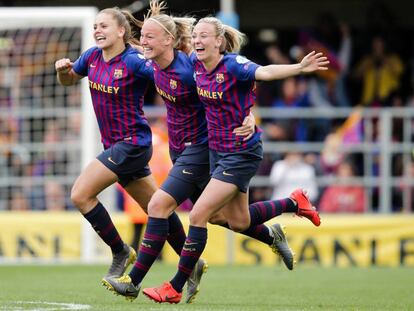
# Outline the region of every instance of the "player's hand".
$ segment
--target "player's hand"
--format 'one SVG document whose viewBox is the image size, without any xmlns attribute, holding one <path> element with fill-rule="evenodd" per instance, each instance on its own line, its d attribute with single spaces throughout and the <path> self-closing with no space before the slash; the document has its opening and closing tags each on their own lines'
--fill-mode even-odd
<svg viewBox="0 0 414 311">
<path fill-rule="evenodd" d="M 66 74 L 70 72 L 73 66 L 73 63 L 67 58 L 62 58 L 64 59 L 57 60 L 55 64 L 55 68 L 57 73 L 59 73 Z"/>
<path fill-rule="evenodd" d="M 254 116 L 251 112 L 243 121 L 242 126 L 238 127 L 233 130 L 233 132 L 236 136 L 240 136 L 244 137 L 243 140 L 246 141 L 250 139 L 254 134 L 255 132 L 255 128 L 256 124 Z"/>
<path fill-rule="evenodd" d="M 313 72 L 317 70 L 326 70 L 328 69 L 327 65 L 329 64 L 329 61 L 325 55 L 324 57 L 322 52 L 317 53 L 313 51 L 304 57 L 300 63 L 302 73 L 308 73 Z"/>
</svg>

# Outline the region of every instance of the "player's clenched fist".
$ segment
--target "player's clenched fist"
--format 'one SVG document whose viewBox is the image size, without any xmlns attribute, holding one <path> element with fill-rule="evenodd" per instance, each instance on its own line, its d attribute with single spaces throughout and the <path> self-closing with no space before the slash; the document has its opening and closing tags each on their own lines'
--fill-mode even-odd
<svg viewBox="0 0 414 311">
<path fill-rule="evenodd" d="M 73 63 L 67 58 L 62 58 L 64 59 L 57 60 L 55 64 L 55 68 L 58 73 L 64 73 L 62 74 L 69 73 L 73 66 Z"/>
</svg>

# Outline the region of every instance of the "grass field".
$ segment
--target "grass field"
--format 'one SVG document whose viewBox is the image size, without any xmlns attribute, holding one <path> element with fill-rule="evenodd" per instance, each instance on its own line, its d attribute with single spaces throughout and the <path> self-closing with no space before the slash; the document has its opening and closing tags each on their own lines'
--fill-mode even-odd
<svg viewBox="0 0 414 311">
<path fill-rule="evenodd" d="M 300 267 L 291 272 L 278 267 L 246 266 L 212 266 L 204 277 L 201 291 L 193 304 L 189 305 L 182 303 L 178 305 L 156 304 L 150 301 L 141 293 L 133 303 L 112 294 L 100 285 L 100 279 L 106 270 L 105 266 L 56 265 L 51 266 L 4 265 L 0 267 L 0 310 L 30 310 L 34 311 L 71 310 L 196 310 L 359 310 L 414 310 L 414 268 L 348 268 L 347 269 Z M 149 274 L 144 282 L 143 287 L 159 285 L 173 275 L 176 267 L 157 264 Z"/>
</svg>

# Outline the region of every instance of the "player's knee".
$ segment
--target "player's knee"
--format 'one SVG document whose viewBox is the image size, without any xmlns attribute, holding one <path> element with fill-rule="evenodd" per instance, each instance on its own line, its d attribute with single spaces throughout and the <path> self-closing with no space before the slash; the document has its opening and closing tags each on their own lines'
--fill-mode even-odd
<svg viewBox="0 0 414 311">
<path fill-rule="evenodd" d="M 73 187 L 71 191 L 71 197 L 70 195 L 71 200 L 76 208 L 78 208 L 78 210 L 82 212 L 86 210 L 89 206 L 89 208 L 93 206 L 90 205 L 93 205 L 93 200 L 89 199 L 82 191 L 80 191 L 75 187 Z"/>
<path fill-rule="evenodd" d="M 170 213 L 174 211 L 175 207 L 171 205 L 167 204 L 162 200 L 153 197 L 148 204 L 148 215 L 152 217 L 161 218 L 167 218 L 170 214 Z"/>
<path fill-rule="evenodd" d="M 205 212 L 193 208 L 189 215 L 189 220 L 191 225 L 194 226 L 205 227 L 210 217 L 204 213 Z"/>
</svg>

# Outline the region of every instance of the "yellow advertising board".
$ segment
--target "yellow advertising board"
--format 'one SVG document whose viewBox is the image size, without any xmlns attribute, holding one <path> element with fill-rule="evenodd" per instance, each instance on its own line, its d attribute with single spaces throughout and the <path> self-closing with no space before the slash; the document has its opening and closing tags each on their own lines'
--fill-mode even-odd
<svg viewBox="0 0 414 311">
<path fill-rule="evenodd" d="M 298 265 L 345 266 L 414 266 L 414 215 L 334 215 L 322 215 L 322 223 L 320 227 L 314 227 L 307 219 L 286 215 L 274 219 L 286 226 L 289 243 L 295 253 Z M 17 259 L 32 260 L 80 260 L 81 248 L 82 217 L 78 212 L 62 213 L 30 212 L 13 213 L 3 212 L 0 215 L 0 258 L 8 261 Z M 254 264 L 277 265 L 281 264 L 278 256 L 271 252 L 268 246 L 241 234 L 235 234 L 221 227 L 209 225 L 208 243 L 202 256 L 212 264 Z M 132 227 L 127 216 L 119 213 L 112 217 L 122 237 L 127 242 L 132 240 Z M 162 259 L 169 263 L 177 263 L 178 257 L 170 247 L 165 247 Z M 97 255 L 109 260 L 109 250 L 103 243 L 98 243 Z M 189 228 L 187 214 L 181 214 L 181 218 L 185 228 Z"/>
</svg>

